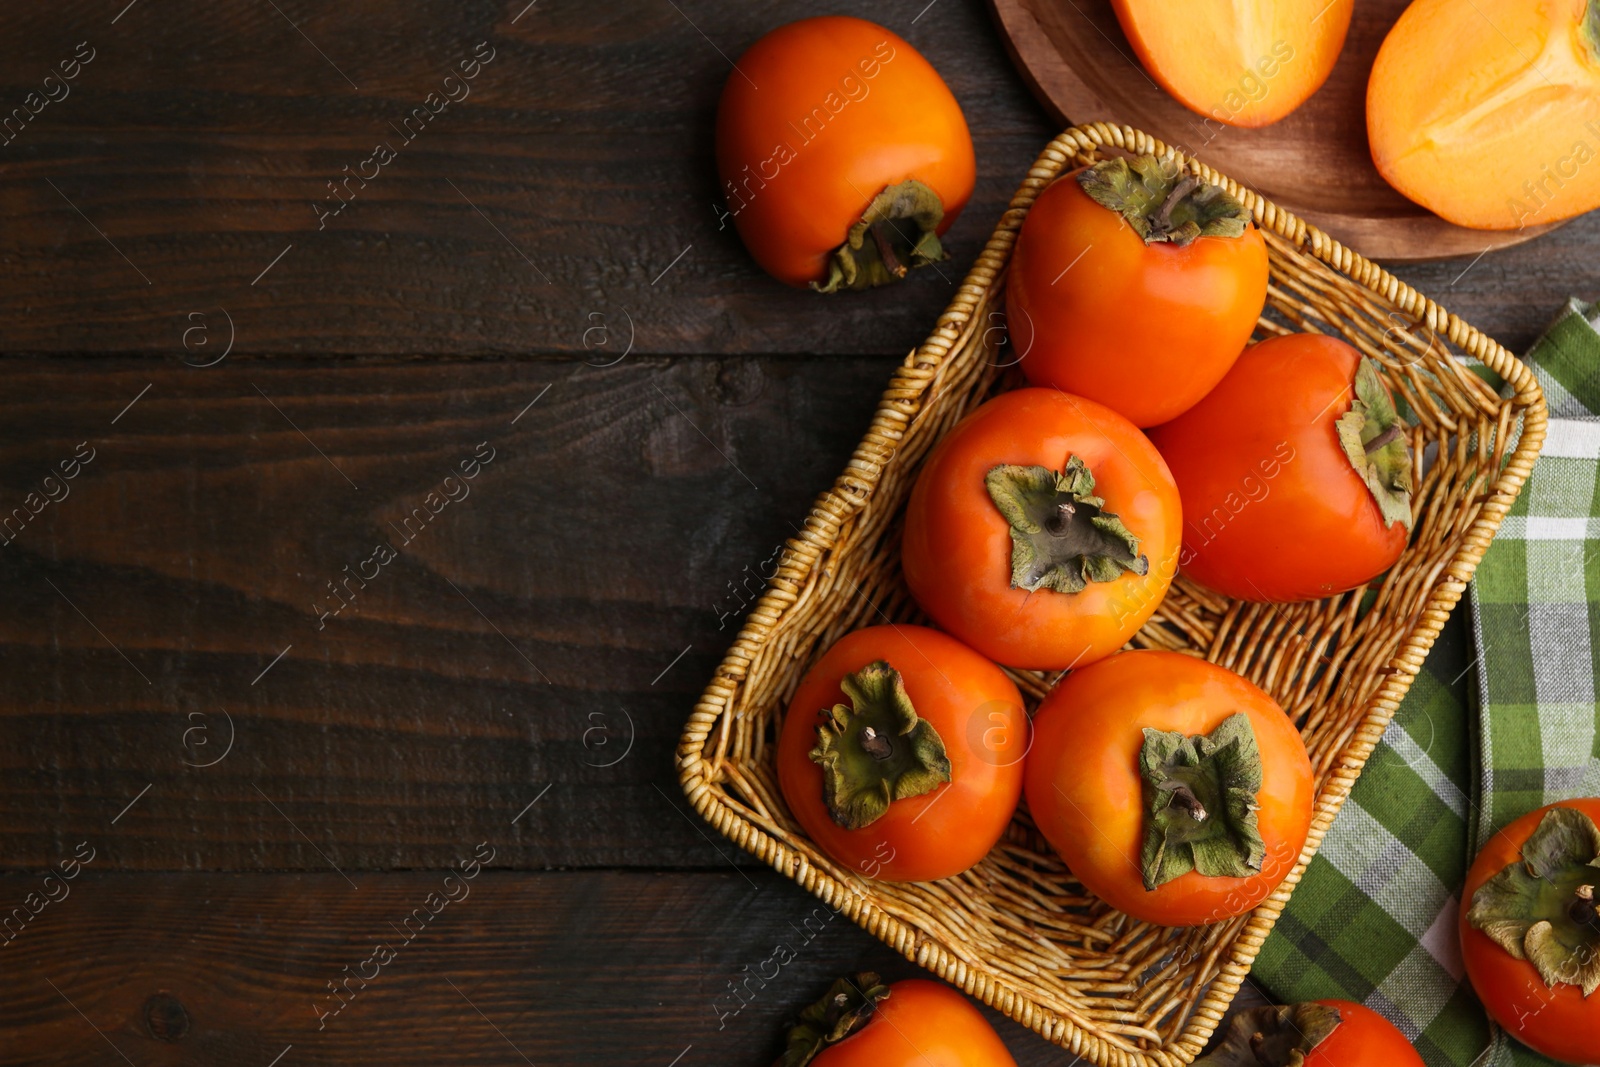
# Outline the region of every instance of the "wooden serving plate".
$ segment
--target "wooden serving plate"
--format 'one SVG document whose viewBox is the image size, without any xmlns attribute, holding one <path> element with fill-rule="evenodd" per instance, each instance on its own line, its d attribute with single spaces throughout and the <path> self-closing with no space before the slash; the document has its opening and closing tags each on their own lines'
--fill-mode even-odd
<svg viewBox="0 0 1600 1067">
<path fill-rule="evenodd" d="M 1480 231 L 1454 226 L 1394 191 L 1372 166 L 1365 131 L 1365 95 L 1368 74 L 1381 42 L 1409 0 L 1363 0 L 1356 4 L 1345 46 L 1336 67 L 1323 87 L 1291 115 L 1271 126 L 1248 130 L 1207 120 L 1178 103 L 1147 75 L 1126 39 L 1108 0 L 989 0 L 1009 54 L 1038 98 L 1062 125 L 1102 120 L 1140 127 L 1187 154 L 1199 154 L 1212 165 L 1369 258 L 1390 261 L 1412 261 L 1470 255 L 1519 244 L 1555 227 L 1550 225 L 1513 231 Z"/>
</svg>

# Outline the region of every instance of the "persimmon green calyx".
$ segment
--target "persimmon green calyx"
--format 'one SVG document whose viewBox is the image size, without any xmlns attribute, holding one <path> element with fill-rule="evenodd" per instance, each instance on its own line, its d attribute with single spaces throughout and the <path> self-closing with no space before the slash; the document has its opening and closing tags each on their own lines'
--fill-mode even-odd
<svg viewBox="0 0 1600 1067">
<path fill-rule="evenodd" d="M 1221 1043 L 1211 1053 L 1194 1061 L 1193 1067 L 1302 1067 L 1309 1053 L 1331 1035 L 1342 1021 L 1336 1008 L 1309 1001 L 1296 1005 L 1264 1006 L 1241 1012 L 1234 1017 Z"/>
<path fill-rule="evenodd" d="M 1266 848 L 1257 824 L 1257 796 L 1262 784 L 1262 765 L 1254 731 L 1247 713 L 1236 711 L 1207 734 L 1192 736 L 1146 727 L 1139 757 L 1145 831 L 1139 860 L 1145 888 L 1150 891 L 1193 870 L 1205 876 L 1246 878 L 1260 871 Z"/>
<path fill-rule="evenodd" d="M 1357 370 L 1351 407 L 1335 424 L 1340 444 L 1353 468 L 1367 486 L 1377 504 L 1386 529 L 1401 521 L 1409 529 L 1412 525 L 1412 458 L 1405 425 L 1372 360 L 1363 355 Z"/>
<path fill-rule="evenodd" d="M 1105 500 L 1095 495 L 1095 480 L 1085 462 L 1075 455 L 1070 455 L 1060 473 L 1043 466 L 1001 465 L 988 470 L 985 481 L 989 496 L 1009 526 L 1012 543 L 1011 586 L 1032 592 L 1045 589 L 1068 594 L 1080 592 L 1091 582 L 1110 582 L 1129 572 L 1142 576 L 1148 574 L 1149 560 L 1139 552 L 1140 539 L 1130 531 L 1116 514 L 1104 510 Z"/>
<path fill-rule="evenodd" d="M 886 187 L 874 197 L 859 220 L 850 227 L 845 241 L 831 255 L 827 280 L 811 283 L 812 288 L 824 293 L 834 293 L 841 289 L 864 290 L 902 279 L 909 270 L 949 258 L 936 232 L 944 217 L 944 205 L 936 191 L 919 181 L 911 179 Z"/>
<path fill-rule="evenodd" d="M 952 770 L 943 741 L 931 723 L 918 717 L 898 671 L 885 661 L 878 661 L 840 679 L 840 687 L 851 701 L 822 711 L 815 745 L 808 756 L 822 768 L 824 800 L 833 822 L 846 829 L 862 829 L 883 816 L 893 801 L 923 795 L 952 780 Z"/>
<path fill-rule="evenodd" d="M 1079 172 L 1075 178 L 1085 193 L 1099 205 L 1119 214 L 1148 245 L 1167 241 L 1182 248 L 1200 237 L 1238 238 L 1244 235 L 1252 216 L 1241 202 L 1220 187 L 1203 182 L 1198 177 L 1183 172 L 1172 160 L 1143 155 L 1132 158 L 1118 157 L 1100 161 Z"/>
<path fill-rule="evenodd" d="M 1520 860 L 1504 867 L 1475 890 L 1466 920 L 1517 959 L 1530 961 L 1548 988 L 1564 983 L 1580 987 L 1586 998 L 1600 989 L 1600 918 L 1596 905 L 1600 895 L 1600 830 L 1588 815 L 1571 807 L 1550 808 L 1522 847 Z"/>
<path fill-rule="evenodd" d="M 802 1011 L 798 1021 L 788 1032 L 785 1051 L 776 1067 L 804 1067 L 825 1049 L 854 1035 L 870 1022 L 878 1004 L 892 994 L 876 973 L 862 972 L 835 981 L 824 996 Z"/>
</svg>

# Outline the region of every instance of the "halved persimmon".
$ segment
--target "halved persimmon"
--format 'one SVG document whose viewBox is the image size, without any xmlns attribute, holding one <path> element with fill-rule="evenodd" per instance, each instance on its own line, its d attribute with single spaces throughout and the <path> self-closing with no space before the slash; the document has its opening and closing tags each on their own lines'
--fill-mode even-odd
<svg viewBox="0 0 1600 1067">
<path fill-rule="evenodd" d="M 1368 86 L 1366 126 L 1377 171 L 1398 191 L 1454 224 L 1477 229 L 1508 230 L 1563 220 L 1600 206 L 1600 2 L 1589 0 L 1415 0 L 1391 29 L 1374 63 Z"/>
<path fill-rule="evenodd" d="M 1184 0 L 1113 0 L 1113 7 L 1125 33 L 1148 73 L 1181 103 L 1201 115 L 1229 125 L 1249 127 L 1267 126 L 1285 117 L 1319 89 L 1331 73 L 1343 46 L 1355 0 Z"/>
</svg>

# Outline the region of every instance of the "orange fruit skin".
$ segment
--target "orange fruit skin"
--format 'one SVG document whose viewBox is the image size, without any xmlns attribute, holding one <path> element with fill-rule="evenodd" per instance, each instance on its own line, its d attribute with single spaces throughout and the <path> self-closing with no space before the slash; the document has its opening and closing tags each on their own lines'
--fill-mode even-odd
<svg viewBox="0 0 1600 1067">
<path fill-rule="evenodd" d="M 1424 1067 L 1424 1061 L 1400 1030 L 1375 1011 L 1354 1002 L 1336 999 L 1323 999 L 1316 1002 L 1337 1010 L 1341 1021 L 1333 1032 L 1306 1055 L 1303 1067 L 1354 1067 L 1359 1064 L 1372 1064 L 1384 1067 Z"/>
<path fill-rule="evenodd" d="M 959 992 L 938 982 L 922 979 L 909 979 L 891 984 L 889 997 L 878 1004 L 870 1021 L 861 1031 L 818 1054 L 810 1067 L 1016 1067 L 1013 1057 L 983 1015 Z"/>
<path fill-rule="evenodd" d="M 917 602 L 939 626 L 998 663 L 1029 669 L 1061 669 L 1088 664 L 1121 648 L 1158 607 L 1177 569 L 1182 527 L 1178 491 L 1163 460 L 1145 435 L 1119 414 L 1095 402 L 1051 389 L 1025 388 L 1007 392 L 987 402 L 946 433 L 924 464 L 907 506 L 901 560 L 906 581 Z M 1012 541 L 1010 527 L 986 490 L 985 475 L 998 464 L 1037 465 L 1060 471 L 1070 454 L 1082 458 L 1096 479 L 1095 492 L 1140 540 L 1140 552 L 1150 563 L 1144 576 L 1127 572 L 1111 582 L 1092 582 L 1073 595 L 1044 589 L 1033 592 L 1011 586 Z"/>
<path fill-rule="evenodd" d="M 1361 354 L 1346 342 L 1323 335 L 1296 333 L 1267 339 L 1249 347 L 1213 391 L 1182 416 L 1150 432 L 1179 488 L 1184 519 L 1184 545 L 1178 566 L 1187 577 L 1225 595 L 1243 600 L 1289 603 L 1321 598 L 1361 586 L 1393 566 L 1405 550 L 1410 530 L 1401 522 L 1386 526 L 1377 502 L 1340 447 L 1336 423 L 1350 408 Z"/>
<path fill-rule="evenodd" d="M 936 232 L 945 233 L 971 197 L 976 173 L 974 149 L 961 108 L 936 70 L 905 40 L 873 22 L 846 16 L 825 16 L 796 21 L 768 33 L 742 54 L 724 87 L 717 116 L 716 151 L 722 193 L 738 233 L 757 262 L 778 280 L 800 288 L 825 277 L 829 257 L 878 192 L 913 177 L 932 188 L 942 200 L 945 215 Z"/>
<path fill-rule="evenodd" d="M 1311 763 L 1299 734 L 1279 705 L 1258 687 L 1228 669 L 1188 655 L 1158 650 L 1126 651 L 1069 674 L 1045 698 L 1038 709 L 1024 779 L 1024 793 L 1037 826 L 1080 882 L 1098 897 L 1132 917 L 1170 927 L 1215 923 L 1251 910 L 1275 890 L 1297 863 L 1309 830 L 1314 794 Z M 1245 878 L 1206 876 L 1192 870 L 1152 890 L 1145 890 L 1139 864 L 1144 819 L 1139 757 L 1145 728 L 1195 735 L 1209 733 L 1236 711 L 1248 714 L 1261 756 L 1263 776 L 1256 819 L 1266 850 L 1260 872 Z"/>
<path fill-rule="evenodd" d="M 1600 62 L 1592 29 L 1585 26 L 1586 0 L 1415 0 L 1395 23 L 1376 57 L 1368 83 L 1367 128 L 1373 161 L 1380 174 L 1398 191 L 1455 225 L 1486 230 L 1511 230 L 1560 221 L 1600 206 Z"/>
<path fill-rule="evenodd" d="M 925 627 L 902 624 L 869 627 L 849 633 L 832 646 L 803 678 L 791 702 L 779 736 L 777 766 L 780 789 L 790 809 L 809 837 L 837 862 L 866 877 L 887 881 L 930 881 L 955 875 L 977 864 L 1004 834 L 1020 797 L 1029 726 L 1019 691 L 999 667 L 953 638 Z M 842 677 L 881 659 L 899 671 L 916 713 L 939 733 L 951 764 L 951 781 L 921 796 L 893 800 L 883 816 L 862 829 L 845 829 L 833 821 L 824 802 L 822 769 L 810 759 L 819 710 L 850 701 L 839 685 Z"/>
<path fill-rule="evenodd" d="M 1543 807 L 1508 824 L 1484 845 L 1469 870 L 1461 897 L 1459 929 L 1466 972 L 1477 995 L 1493 1019 L 1512 1037 L 1542 1054 L 1569 1064 L 1600 1064 L 1600 992 L 1585 999 L 1581 987 L 1562 983 L 1548 988 L 1530 961 L 1514 959 L 1507 951 L 1469 923 L 1467 917 L 1474 893 L 1494 874 L 1520 858 L 1522 847 L 1550 808 L 1558 806 L 1575 808 L 1600 824 L 1600 798 L 1578 798 Z"/>
<path fill-rule="evenodd" d="M 1073 172 L 1054 182 L 1036 199 L 1018 236 L 1007 283 L 1007 326 L 1024 374 L 1034 385 L 1049 386 L 1104 404 L 1142 428 L 1166 422 L 1200 401 L 1224 376 L 1247 344 L 1264 306 L 1268 290 L 1269 262 L 1263 235 L 1252 222 L 1240 237 L 1204 236 L 1183 247 L 1163 241 L 1147 245 L 1119 214 L 1097 203 L 1084 192 Z"/>
<path fill-rule="evenodd" d="M 1112 6 L 1129 41 L 1149 75 L 1185 107 L 1213 121 L 1231 126 L 1258 127 L 1274 124 L 1296 109 L 1325 83 L 1343 48 L 1355 0 L 1259 0 L 1247 6 L 1228 0 L 1113 0 Z"/>
</svg>

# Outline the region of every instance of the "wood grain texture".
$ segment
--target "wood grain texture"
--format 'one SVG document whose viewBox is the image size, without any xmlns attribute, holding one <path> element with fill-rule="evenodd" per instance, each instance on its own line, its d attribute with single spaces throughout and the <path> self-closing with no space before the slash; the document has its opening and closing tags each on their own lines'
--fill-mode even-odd
<svg viewBox="0 0 1600 1067">
<path fill-rule="evenodd" d="M 361 878 L 354 889 L 333 874 L 128 875 L 99 873 L 100 857 L 67 885 L 70 894 L 47 906 L 1 949 L 0 988 L 6 1003 L 0 1058 L 8 1067 L 136 1064 L 140 1067 L 223 1063 L 265 1067 L 286 1050 L 277 1067 L 351 1064 L 595 1064 L 652 1067 L 771 1063 L 781 1050 L 782 1024 L 841 973 L 873 968 L 892 980 L 921 974 L 868 935 L 772 872 L 693 874 L 586 872 L 521 875 L 487 872 L 444 889 L 441 872 L 406 872 Z M 986 1008 L 1021 1067 L 1064 1063 L 1063 1052 Z M 38 875 L 0 876 L 0 901 L 8 908 L 39 888 Z M 460 897 L 429 912 L 429 893 Z M 372 956 L 380 943 L 395 954 L 382 968 Z M 456 844 L 461 859 L 472 857 L 476 839 Z M 339 998 L 328 989 L 354 973 L 354 977 Z M 416 908 L 431 918 L 406 921 Z"/>
<path fill-rule="evenodd" d="M 504 0 L 242 4 L 65 1 L 0 10 L 0 118 L 87 40 L 97 56 L 0 154 L 0 721 L 0 864 L 30 871 L 0 877 L 0 920 L 42 887 L 42 871 L 88 840 L 98 852 L 71 892 L 0 945 L 0 1063 L 121 1063 L 96 1026 L 135 1064 L 273 1063 L 404 1063 L 763 1063 L 776 1053 L 776 1023 L 838 971 L 872 965 L 898 978 L 916 970 L 838 919 L 722 1030 L 716 1002 L 818 906 L 688 817 L 669 762 L 683 719 L 778 543 L 845 462 L 896 360 L 923 338 L 1039 147 L 1056 130 L 1012 70 L 978 0 L 846 6 L 903 34 L 937 65 L 968 113 L 980 156 L 979 190 L 950 239 L 954 261 L 895 290 L 826 301 L 773 284 L 717 222 L 709 129 L 730 58 L 775 25 L 816 12 L 798 1 L 585 4 Z M 1404 269 L 1401 276 L 1514 347 L 1524 347 L 1566 295 L 1600 290 L 1600 218 L 1588 217 L 1521 249 Z M 486 840 L 497 849 L 491 867 L 673 867 L 673 872 L 486 873 L 321 1033 L 312 1000 L 438 885 L 446 868 Z M 497 48 L 466 100 L 442 113 L 323 231 L 311 206 L 483 39 Z M 485 441 L 496 456 L 323 630 L 314 604 L 426 498 Z M 1063 1062 L 1062 1052 L 1000 1022 L 1022 1065 Z M 60 480 L 81 442 L 95 451 L 70 482 Z"/>
<path fill-rule="evenodd" d="M 0 115 L 23 102 L 82 40 L 96 50 L 62 101 L 48 104 L 0 149 L 0 345 L 6 352 L 143 354 L 206 361 L 232 339 L 234 358 L 261 354 L 471 356 L 586 352 L 598 314 L 642 354 L 903 354 L 923 338 L 1041 145 L 1057 131 L 1010 67 L 982 4 L 957 0 L 890 10 L 859 2 L 842 7 L 884 22 L 927 54 L 967 111 L 979 155 L 979 188 L 948 241 L 954 260 L 895 289 L 828 300 L 780 286 L 759 272 L 719 217 L 711 153 L 714 107 L 731 60 L 770 27 L 816 12 L 798 0 L 724 4 L 622 0 L 609 6 L 503 2 L 305 5 L 136 4 L 111 26 L 115 5 L 8 5 L 0 15 L 8 61 L 0 71 Z M 1515 348 L 1528 342 L 1565 291 L 1596 288 L 1600 269 L 1586 252 L 1600 233 L 1600 219 L 1587 218 L 1521 249 L 1492 253 L 1462 275 L 1472 257 L 1402 271 L 1405 280 L 1445 301 Z M 482 40 L 496 50 L 465 98 L 436 117 L 321 231 L 312 204 L 331 201 L 327 184 L 357 167 L 442 80 Z"/>
<path fill-rule="evenodd" d="M 946 1 L 913 22 L 917 10 L 888 13 L 862 1 L 841 7 L 890 22 L 937 65 L 966 109 L 982 162 L 976 196 L 947 241 L 958 261 L 920 274 L 905 289 L 828 302 L 772 282 L 751 261 L 719 214 L 711 135 L 715 106 L 732 60 L 771 27 L 817 12 L 799 1 L 725 4 L 631 0 L 606 5 L 434 0 L 384 3 L 220 5 L 184 0 L 175 6 L 135 5 L 113 28 L 104 4 L 9 6 L 0 16 L 0 38 L 8 42 L 0 102 L 20 102 L 84 38 L 99 50 L 63 101 L 48 105 L 0 155 L 1 310 L 11 351 L 179 354 L 188 313 L 227 310 L 237 325 L 237 353 L 473 355 L 582 350 L 590 313 L 632 316 L 638 353 L 904 353 L 921 339 L 1051 130 L 1006 62 L 981 6 Z M 483 40 L 496 51 L 462 102 L 448 106 L 407 144 L 396 127 Z M 328 187 L 370 156 L 381 141 L 397 154 L 323 230 L 312 204 L 337 205 Z M 258 283 L 251 283 L 290 243 L 294 246 Z"/>
<path fill-rule="evenodd" d="M 842 466 L 888 371 L 883 360 L 670 361 L 629 359 L 609 369 L 569 364 L 233 364 L 202 370 L 124 362 L 10 362 L 0 383 L 0 577 L 7 594 L 0 632 L 0 853 L 11 866 L 48 865 L 69 843 L 105 832 L 124 806 L 105 862 L 120 869 L 400 868 L 448 865 L 458 842 L 494 834 L 504 866 L 717 866 L 740 853 L 688 819 L 670 757 L 687 710 L 810 499 Z M 86 443 L 95 455 L 67 482 L 56 469 Z M 458 475 L 484 441 L 495 456 L 470 481 Z M 510 820 L 546 786 L 550 792 L 512 828 Z M 384 542 L 397 551 L 387 566 L 369 562 Z M 349 575 L 377 572 L 364 589 Z"/>
</svg>

